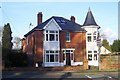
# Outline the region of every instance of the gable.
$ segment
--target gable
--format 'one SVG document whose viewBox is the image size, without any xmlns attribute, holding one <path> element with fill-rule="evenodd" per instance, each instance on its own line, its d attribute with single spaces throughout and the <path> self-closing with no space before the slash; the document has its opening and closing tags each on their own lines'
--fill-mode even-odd
<svg viewBox="0 0 120 80">
<path fill-rule="evenodd" d="M 63 30 L 61 28 L 53 18 L 43 27 L 43 29 L 48 30 Z"/>
</svg>

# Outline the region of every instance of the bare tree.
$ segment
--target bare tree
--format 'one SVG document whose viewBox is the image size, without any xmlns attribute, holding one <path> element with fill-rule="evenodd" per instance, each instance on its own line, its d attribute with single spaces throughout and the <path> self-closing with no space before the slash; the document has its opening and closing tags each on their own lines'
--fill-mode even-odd
<svg viewBox="0 0 120 80">
<path fill-rule="evenodd" d="M 19 37 L 14 37 L 13 42 L 15 44 L 14 47 L 16 49 L 20 49 L 21 47 L 21 38 Z"/>
</svg>

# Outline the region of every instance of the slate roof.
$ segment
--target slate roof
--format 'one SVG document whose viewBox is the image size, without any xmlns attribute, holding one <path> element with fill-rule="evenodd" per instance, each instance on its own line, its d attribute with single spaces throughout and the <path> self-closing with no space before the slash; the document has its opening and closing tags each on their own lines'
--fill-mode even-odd
<svg viewBox="0 0 120 80">
<path fill-rule="evenodd" d="M 81 28 L 82 26 L 69 20 L 62 17 L 53 16 L 44 22 L 40 24 L 34 28 L 26 34 L 24 35 L 25 37 L 36 30 L 39 30 L 37 29 L 42 30 L 43 30 L 44 26 L 53 18 L 61 28 L 63 32 L 64 31 L 71 31 L 76 32 L 85 31 L 86 32 L 86 30 L 83 30 L 85 29 Z"/>
<path fill-rule="evenodd" d="M 83 26 L 87 26 L 92 25 L 98 26 L 97 23 L 96 23 L 92 13 L 90 9 L 90 7 L 88 12 L 84 23 Z"/>
</svg>

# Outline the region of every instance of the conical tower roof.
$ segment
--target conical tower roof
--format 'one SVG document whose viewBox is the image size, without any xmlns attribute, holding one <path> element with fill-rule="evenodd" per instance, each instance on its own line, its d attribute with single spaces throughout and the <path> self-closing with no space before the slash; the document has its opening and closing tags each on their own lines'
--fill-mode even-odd
<svg viewBox="0 0 120 80">
<path fill-rule="evenodd" d="M 91 25 L 98 26 L 97 23 L 96 23 L 92 13 L 90 9 L 91 8 L 89 8 L 85 21 L 83 25 L 84 26 L 90 26 Z"/>
</svg>

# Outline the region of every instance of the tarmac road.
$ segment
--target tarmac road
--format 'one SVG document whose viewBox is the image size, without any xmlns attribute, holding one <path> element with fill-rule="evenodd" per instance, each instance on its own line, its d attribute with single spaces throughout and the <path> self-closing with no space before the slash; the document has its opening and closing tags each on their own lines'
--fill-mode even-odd
<svg viewBox="0 0 120 80">
<path fill-rule="evenodd" d="M 119 75 L 118 77 L 118 72 L 91 72 L 87 73 L 86 71 L 86 73 L 78 72 L 72 72 L 66 71 L 68 72 L 54 71 L 56 72 L 49 71 L 45 72 L 33 71 L 3 71 L 2 76 L 2 80 L 45 80 L 43 79 L 52 80 L 50 79 L 55 80 L 69 80 L 73 79 L 78 80 L 120 80 Z"/>
</svg>

